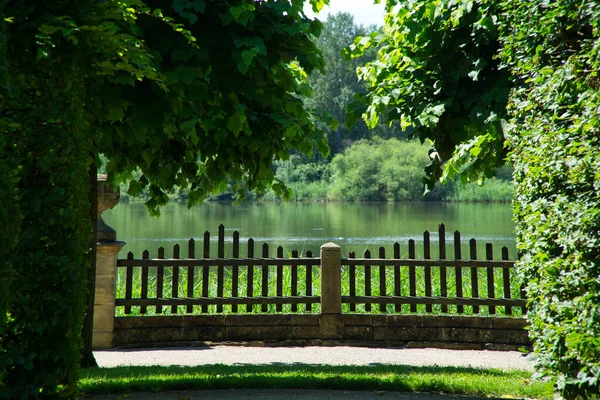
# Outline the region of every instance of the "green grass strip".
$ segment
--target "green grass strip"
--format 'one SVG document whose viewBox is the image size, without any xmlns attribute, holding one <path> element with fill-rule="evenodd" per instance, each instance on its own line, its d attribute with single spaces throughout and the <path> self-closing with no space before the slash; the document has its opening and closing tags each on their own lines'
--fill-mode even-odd
<svg viewBox="0 0 600 400">
<path fill-rule="evenodd" d="M 96 368 L 86 369 L 82 371 L 79 387 L 83 394 L 129 393 L 144 391 L 157 392 L 173 390 L 248 389 L 300 389 L 377 390 L 417 392 L 430 392 L 490 397 L 548 399 L 553 399 L 553 383 L 533 381 L 530 372 L 514 370 L 480 369 L 456 367 L 421 367 L 378 365 L 368 366 L 315 366 L 303 364 L 276 364 L 263 366 L 251 365 L 230 366 L 218 365 L 187 367 L 171 366 Z"/>
</svg>

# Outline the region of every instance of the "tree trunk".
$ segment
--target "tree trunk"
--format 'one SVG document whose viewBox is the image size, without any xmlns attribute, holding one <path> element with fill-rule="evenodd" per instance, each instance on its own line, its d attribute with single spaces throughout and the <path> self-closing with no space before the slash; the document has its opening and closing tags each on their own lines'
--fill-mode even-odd
<svg viewBox="0 0 600 400">
<path fill-rule="evenodd" d="M 83 343 L 81 363 L 81 367 L 97 367 L 98 365 L 94 357 L 92 349 L 93 327 L 93 319 L 95 296 L 96 272 L 97 234 L 98 193 L 97 192 L 97 166 L 93 161 L 89 169 L 89 201 L 90 207 L 89 212 L 89 216 L 92 223 L 92 234 L 90 242 L 88 278 L 87 282 L 88 288 L 86 307 L 86 314 L 83 322 L 82 335 Z"/>
</svg>

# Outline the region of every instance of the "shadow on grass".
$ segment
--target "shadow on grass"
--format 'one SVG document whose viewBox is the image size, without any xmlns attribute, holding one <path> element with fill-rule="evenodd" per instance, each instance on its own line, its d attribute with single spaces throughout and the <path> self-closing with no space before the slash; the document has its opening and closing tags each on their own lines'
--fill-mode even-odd
<svg viewBox="0 0 600 400">
<path fill-rule="evenodd" d="M 414 366 L 373 364 L 368 366 L 330 366 L 295 363 L 291 364 L 274 363 L 262 365 L 211 365 L 188 367 L 169 366 L 96 368 L 82 370 L 79 387 L 82 392 L 88 394 L 111 393 L 127 393 L 143 391 L 159 392 L 171 390 L 250 389 L 323 389 L 346 390 L 379 390 L 413 392 L 429 392 L 491 397 L 523 397 L 541 399 L 552 399 L 552 383 L 531 381 L 531 373 L 524 371 L 505 371 L 494 369 L 481 369 L 461 367 Z"/>
</svg>

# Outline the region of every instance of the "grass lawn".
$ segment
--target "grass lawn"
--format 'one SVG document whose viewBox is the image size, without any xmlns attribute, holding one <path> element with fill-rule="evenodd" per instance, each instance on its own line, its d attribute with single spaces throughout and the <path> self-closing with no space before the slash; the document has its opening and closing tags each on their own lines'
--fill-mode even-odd
<svg viewBox="0 0 600 400">
<path fill-rule="evenodd" d="M 531 380 L 531 373 L 526 371 L 464 368 L 458 367 L 421 367 L 378 365 L 368 366 L 314 366 L 303 364 L 284 364 L 278 365 L 257 366 L 253 365 L 235 366 L 218 365 L 187 367 L 172 366 L 96 368 L 82 370 L 79 388 L 83 394 L 128 393 L 143 391 L 158 392 L 170 390 L 242 389 L 323 389 L 408 391 L 431 392 L 491 397 L 549 399 L 553 399 L 553 384 Z"/>
</svg>

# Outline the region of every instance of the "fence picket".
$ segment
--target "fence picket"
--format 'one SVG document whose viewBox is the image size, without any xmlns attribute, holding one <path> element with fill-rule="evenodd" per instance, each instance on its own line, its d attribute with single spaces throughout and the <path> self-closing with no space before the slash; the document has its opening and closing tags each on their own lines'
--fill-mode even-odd
<svg viewBox="0 0 600 400">
<path fill-rule="evenodd" d="M 221 259 L 225 257 L 225 248 L 224 241 L 225 237 L 224 230 L 224 225 L 220 224 L 218 228 L 218 237 L 217 258 Z M 224 298 L 224 266 L 219 265 L 217 268 L 217 298 Z M 223 305 L 217 305 L 217 313 L 223 312 Z"/>
<path fill-rule="evenodd" d="M 190 298 L 194 297 L 194 290 L 195 270 L 195 266 L 188 266 L 187 271 L 187 284 L 186 297 Z M 191 259 L 195 258 L 195 241 L 192 237 L 188 242 L 188 258 Z M 193 313 L 193 305 L 186 305 L 186 313 L 190 314 Z M 202 308 L 202 312 L 207 312 L 203 306 Z M 206 234 L 205 232 L 204 240 L 206 241 Z M 206 242 L 204 246 L 206 247 Z"/>
<path fill-rule="evenodd" d="M 349 284 L 349 289 L 350 293 L 348 294 L 352 297 L 356 297 L 356 267 L 355 265 L 351 265 L 350 267 L 349 265 L 349 277 L 350 281 Z M 350 306 L 350 311 L 355 312 L 356 310 L 356 303 L 351 303 Z M 348 258 L 350 259 L 354 259 L 355 257 L 355 252 L 350 252 Z"/>
<path fill-rule="evenodd" d="M 446 259 L 446 247 L 445 228 L 445 224 L 439 224 L 439 259 Z M 440 276 L 440 297 L 447 297 L 447 270 L 445 266 L 439 266 Z M 441 313 L 448 313 L 448 307 L 446 304 L 442 304 L 441 309 Z"/>
<path fill-rule="evenodd" d="M 306 266 L 306 296 L 312 296 L 312 264 Z M 306 303 L 306 311 L 308 312 L 312 312 L 312 303 Z M 313 257 L 312 253 L 309 249 L 306 254 L 306 257 L 311 258 Z"/>
<path fill-rule="evenodd" d="M 156 292 L 157 290 L 156 297 L 158 299 L 163 298 L 164 270 L 164 266 L 158 266 L 156 272 Z M 160 246 L 158 250 L 158 259 L 164 259 L 164 247 Z M 155 309 L 157 314 L 162 314 L 162 306 L 157 305 Z"/>
<path fill-rule="evenodd" d="M 172 267 L 172 285 L 171 298 L 179 298 L 179 291 L 178 293 L 179 286 L 179 266 L 175 263 Z M 176 260 L 180 258 L 180 247 L 178 243 L 173 246 L 173 259 Z M 177 306 L 172 304 L 171 309 L 171 314 L 177 314 Z"/>
<path fill-rule="evenodd" d="M 209 298 L 209 290 L 210 270 L 210 266 L 204 266 L 202 269 L 202 298 Z M 203 238 L 203 258 L 210 258 L 210 231 L 205 231 Z M 208 305 L 203 305 L 201 313 L 208 313 Z M 190 284 L 188 280 L 188 285 Z M 193 284 L 192 289 L 193 291 Z"/>
<path fill-rule="evenodd" d="M 364 267 L 365 281 L 365 289 L 364 287 L 365 296 L 371 296 L 371 266 L 369 265 L 365 265 Z M 371 257 L 371 253 L 369 250 L 365 250 L 364 254 L 364 258 L 366 259 L 370 259 Z M 369 312 L 371 311 L 371 303 L 366 303 L 365 306 L 365 310 Z"/>
<path fill-rule="evenodd" d="M 248 298 L 254 297 L 254 266 L 249 262 L 247 266 L 247 283 L 246 294 Z M 249 259 L 254 258 L 254 241 L 251 237 L 248 241 L 247 254 Z M 251 304 L 246 304 L 246 312 L 253 312 L 252 307 L 253 308 Z"/>
<path fill-rule="evenodd" d="M 128 300 L 132 298 L 133 271 L 133 266 L 127 266 L 126 269 L 125 292 L 125 299 Z M 131 306 L 127 305 L 124 309 L 124 314 L 131 314 Z M 133 260 L 134 256 L 132 252 L 128 252 L 127 257 L 128 260 Z"/>
<path fill-rule="evenodd" d="M 261 275 L 262 280 L 261 285 L 262 293 L 262 297 L 268 297 L 269 269 L 269 265 L 263 265 L 262 270 L 262 277 Z M 264 242 L 262 249 L 262 258 L 268 258 L 268 244 Z M 261 312 L 267 312 L 268 308 L 268 304 L 261 304 Z"/>
<path fill-rule="evenodd" d="M 525 287 L 525 284 L 523 284 L 522 286 L 521 284 L 520 293 L 522 301 L 527 299 Z M 523 314 L 525 314 L 527 312 L 527 308 L 526 306 L 522 306 L 521 309 Z"/>
<path fill-rule="evenodd" d="M 140 299 L 148 299 L 148 288 L 149 268 L 146 266 L 141 266 L 141 292 Z M 144 250 L 141 258 L 145 260 L 149 259 L 149 254 L 148 250 Z M 147 308 L 145 305 L 140 307 L 140 314 L 147 314 Z"/>
<path fill-rule="evenodd" d="M 283 265 L 277 265 L 276 270 L 276 297 L 283 297 Z M 277 249 L 277 258 L 282 259 L 283 257 L 283 247 L 279 246 Z M 276 304 L 276 312 L 282 312 L 282 304 Z"/>
<path fill-rule="evenodd" d="M 379 266 L 379 290 L 380 296 L 386 296 L 386 266 L 387 265 L 383 264 Z M 387 312 L 387 306 L 385 302 L 379 303 L 379 308 L 380 312 L 385 313 Z M 379 259 L 385 259 L 385 249 L 383 246 L 379 248 Z"/>
<path fill-rule="evenodd" d="M 239 266 L 233 265 L 231 270 L 232 288 L 232 292 L 231 297 L 235 298 L 238 297 L 239 273 Z M 233 237 L 232 254 L 232 258 L 236 259 L 239 258 L 239 232 L 234 230 Z M 238 307 L 235 303 L 231 308 L 232 313 L 237 313 Z"/>
<path fill-rule="evenodd" d="M 456 297 L 461 298 L 463 297 L 463 289 L 462 270 L 462 266 L 455 266 L 455 277 Z M 461 241 L 461 236 L 458 230 L 454 232 L 454 252 L 456 260 L 462 260 Z M 457 313 L 460 314 L 464 313 L 464 305 L 457 305 Z"/>
<path fill-rule="evenodd" d="M 410 297 L 416 297 L 416 267 L 412 264 L 409 268 L 409 293 Z M 408 244 L 409 248 L 409 259 L 416 259 L 415 248 L 415 241 L 412 239 L 410 239 Z M 417 312 L 417 304 L 410 304 L 410 312 Z"/>
<path fill-rule="evenodd" d="M 511 299 L 510 274 L 510 269 L 506 267 L 502 269 L 503 277 L 503 281 L 504 299 Z M 501 250 L 501 254 L 502 260 L 507 261 L 509 258 L 508 248 L 505 245 Z M 512 306 L 506 304 L 505 310 L 506 315 L 512 315 Z"/>
<path fill-rule="evenodd" d="M 495 298 L 495 292 L 494 271 L 494 267 L 487 267 L 487 275 L 488 297 L 489 299 Z M 493 261 L 493 248 L 491 243 L 486 243 L 486 260 Z M 497 312 L 496 311 L 495 306 L 489 305 L 489 313 L 493 315 Z"/>
<path fill-rule="evenodd" d="M 478 274 L 477 267 L 473 266 L 471 269 L 471 298 L 479 298 L 479 293 Z M 477 244 L 476 239 L 472 238 L 469 243 L 470 253 L 470 260 L 477 260 Z M 479 305 L 473 305 L 472 307 L 474 315 L 479 313 Z"/>
<path fill-rule="evenodd" d="M 425 297 L 432 297 L 432 290 L 431 267 L 427 265 L 424 268 L 425 293 Z M 423 235 L 424 243 L 424 259 L 428 260 L 431 259 L 431 248 L 430 235 L 429 231 L 425 231 Z M 432 313 L 432 304 L 426 304 L 426 313 Z"/>
<path fill-rule="evenodd" d="M 292 268 L 291 273 L 291 296 L 293 297 L 298 296 L 298 266 L 294 265 L 290 268 Z M 291 258 L 298 258 L 298 251 L 294 249 L 291 254 Z M 298 309 L 297 304 L 292 304 L 291 309 L 292 312 L 297 312 Z"/>
<path fill-rule="evenodd" d="M 399 265 L 394 265 L 394 296 L 401 296 L 401 270 Z M 394 256 L 393 254 L 394 259 L 400 259 L 400 245 L 397 241 L 394 244 Z M 394 308 L 396 313 L 402 312 L 402 304 L 395 304 Z"/>
</svg>

